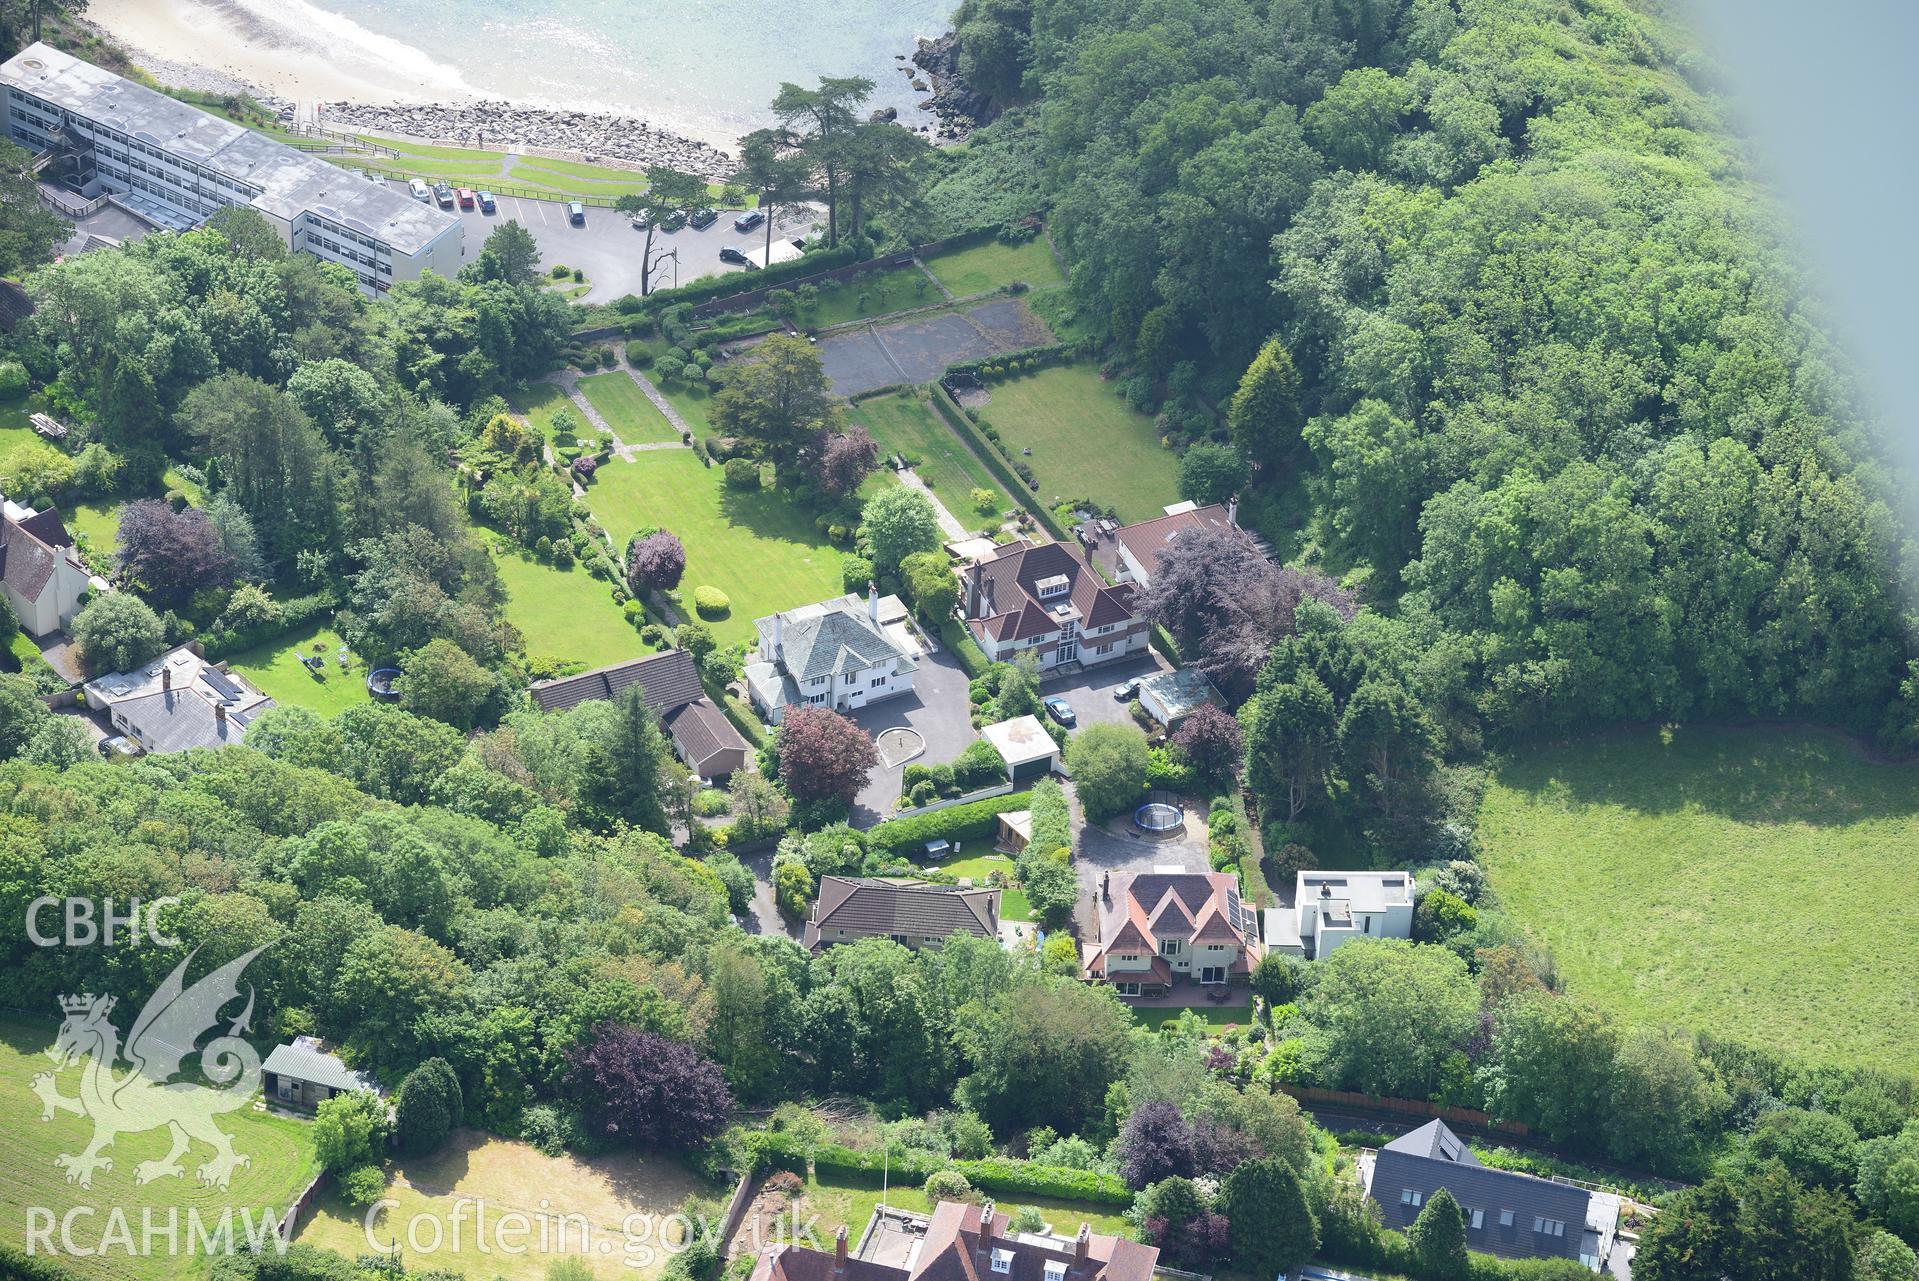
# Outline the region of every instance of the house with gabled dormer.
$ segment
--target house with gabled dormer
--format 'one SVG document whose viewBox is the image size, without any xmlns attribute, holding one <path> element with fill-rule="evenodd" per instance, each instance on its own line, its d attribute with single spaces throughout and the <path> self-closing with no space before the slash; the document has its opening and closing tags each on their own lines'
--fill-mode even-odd
<svg viewBox="0 0 1919 1281">
<path fill-rule="evenodd" d="M 1086 980 L 1111 983 L 1120 996 L 1161 996 L 1181 984 L 1220 986 L 1246 982 L 1263 953 L 1254 912 L 1240 901 L 1237 878 L 1229 873 L 1172 871 L 1104 873 L 1098 893 L 1100 928 L 1097 944 L 1083 944 L 1082 962 Z"/>
<path fill-rule="evenodd" d="M 962 605 L 968 629 L 991 661 L 1010 661 L 1029 654 L 1042 672 L 1114 661 L 1148 648 L 1148 621 L 1134 610 L 1130 587 L 1108 585 L 1074 545 L 1066 543 L 1032 543 L 1019 539 L 972 563 L 962 575 Z"/>
<path fill-rule="evenodd" d="M 871 583 L 865 601 L 853 594 L 756 619 L 758 659 L 745 665 L 743 676 L 754 706 L 770 724 L 779 725 L 791 706 L 822 706 L 835 711 L 847 711 L 911 692 L 917 664 L 908 647 L 904 608 L 895 596 L 880 597 Z"/>
</svg>

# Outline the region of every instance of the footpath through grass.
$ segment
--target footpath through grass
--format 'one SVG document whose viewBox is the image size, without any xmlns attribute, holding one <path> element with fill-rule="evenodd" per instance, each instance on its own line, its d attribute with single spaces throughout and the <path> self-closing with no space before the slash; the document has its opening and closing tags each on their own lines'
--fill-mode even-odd
<svg viewBox="0 0 1919 1281">
<path fill-rule="evenodd" d="M 77 1277 L 132 1281 L 178 1281 L 206 1276 L 211 1259 L 189 1253 L 188 1210 L 196 1211 L 208 1232 L 217 1232 L 222 1213 L 230 1209 L 235 1239 L 243 1242 L 242 1212 L 256 1224 L 276 1222 L 317 1170 L 309 1123 L 255 1112 L 250 1103 L 219 1115 L 214 1122 L 231 1140 L 234 1153 L 250 1161 L 234 1171 L 228 1188 L 200 1184 L 196 1170 L 213 1156 L 213 1148 L 197 1140 L 181 1160 L 182 1174 L 137 1184 L 138 1166 L 164 1158 L 171 1144 L 165 1127 L 120 1134 L 107 1152 L 113 1169 L 95 1171 L 90 1189 L 68 1183 L 55 1157 L 83 1152 L 95 1132 L 92 1119 L 61 1110 L 42 1122 L 42 1105 L 30 1086 L 35 1076 L 55 1066 L 44 1054 L 58 1033 L 55 1021 L 0 1018 L 0 1156 L 0 1237 L 18 1247 L 25 1241 L 28 1207 L 44 1207 L 58 1221 L 76 1206 L 95 1209 L 72 1219 L 75 1246 L 102 1245 L 110 1209 L 122 1212 L 138 1245 L 144 1210 L 162 1227 L 177 1209 L 179 1253 L 168 1252 L 164 1235 L 156 1239 L 156 1253 L 140 1258 L 118 1247 L 104 1257 L 59 1256 L 58 1265 Z M 58 1072 L 54 1083 L 62 1097 L 78 1097 L 80 1065 Z M 147 993 L 126 993 L 138 1006 Z"/>
<path fill-rule="evenodd" d="M 957 297 L 967 297 L 1021 281 L 1035 289 L 1053 288 L 1067 282 L 1045 239 L 1035 237 L 1020 244 L 1009 244 L 996 240 L 935 255 L 925 261 L 926 267 L 943 286 Z"/>
<path fill-rule="evenodd" d="M 1087 497 L 1115 507 L 1122 522 L 1135 522 L 1161 516 L 1163 507 L 1178 500 L 1176 455 L 1161 446 L 1152 418 L 1129 407 L 1091 365 L 1073 365 L 1046 369 L 991 383 L 989 401 L 979 414 L 998 431 L 1013 455 L 1030 466 L 1039 484 L 1038 499 L 1049 507 L 1064 499 Z"/>
<path fill-rule="evenodd" d="M 678 442 L 679 434 L 630 376 L 622 370 L 580 378 L 577 385 L 583 396 L 607 421 L 621 441 L 628 444 L 655 442 Z"/>
<path fill-rule="evenodd" d="M 898 453 L 909 459 L 918 474 L 957 518 L 972 527 L 996 522 L 996 514 L 1018 506 L 973 453 L 915 392 L 907 391 L 864 400 L 852 408 L 851 419 L 866 428 L 885 454 Z M 994 496 L 994 513 L 980 513 L 974 508 L 970 495 L 974 488 L 988 489 Z"/>
<path fill-rule="evenodd" d="M 1625 731 L 1578 744 L 1527 748 L 1497 773 L 1482 806 L 1479 829 L 1492 884 L 1505 908 L 1552 948 L 1568 990 L 1629 1019 L 1661 1022 L 1732 1038 L 1808 1062 L 1838 1062 L 1910 1070 L 1919 1025 L 1919 894 L 1919 767 L 1871 764 L 1840 738 L 1813 730 L 1687 728 Z"/>
<path fill-rule="evenodd" d="M 726 618 L 705 620 L 722 644 L 752 640 L 754 618 L 842 594 L 840 555 L 814 526 L 811 515 L 770 490 L 748 492 L 725 487 L 722 467 L 706 468 L 689 449 L 641 452 L 632 463 L 615 458 L 600 468 L 588 490 L 588 503 L 618 547 L 643 527 L 668 528 L 684 542 L 688 562 L 680 590 L 691 617 L 693 589 L 701 585 L 716 586 L 728 595 L 731 607 Z"/>
</svg>

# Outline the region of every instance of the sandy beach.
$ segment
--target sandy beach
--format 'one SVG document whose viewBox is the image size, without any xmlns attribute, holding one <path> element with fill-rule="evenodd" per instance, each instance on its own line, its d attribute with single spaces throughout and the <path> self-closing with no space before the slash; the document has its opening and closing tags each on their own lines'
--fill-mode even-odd
<svg viewBox="0 0 1919 1281">
<path fill-rule="evenodd" d="M 316 101 L 349 101 L 373 104 L 470 101 L 477 96 L 454 69 L 401 42 L 387 39 L 300 0 L 274 0 L 270 5 L 256 0 L 90 0 L 85 16 L 130 50 L 136 61 L 161 80 L 194 88 L 227 89 L 242 85 L 297 103 L 303 111 Z"/>
</svg>

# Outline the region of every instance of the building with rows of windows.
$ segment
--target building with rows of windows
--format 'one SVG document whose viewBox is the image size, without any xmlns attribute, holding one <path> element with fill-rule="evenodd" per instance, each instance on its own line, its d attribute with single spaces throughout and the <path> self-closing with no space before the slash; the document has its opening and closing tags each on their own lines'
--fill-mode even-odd
<svg viewBox="0 0 1919 1281">
<path fill-rule="evenodd" d="M 464 257 L 460 218 L 420 202 L 380 181 L 365 178 L 37 42 L 0 66 L 8 136 L 38 156 L 49 156 L 41 180 L 89 199 L 103 196 L 155 226 L 184 231 L 223 207 L 250 207 L 263 214 L 290 248 L 351 269 L 368 292 L 382 292 L 399 280 L 415 279 L 428 269 L 451 277 Z"/>
</svg>

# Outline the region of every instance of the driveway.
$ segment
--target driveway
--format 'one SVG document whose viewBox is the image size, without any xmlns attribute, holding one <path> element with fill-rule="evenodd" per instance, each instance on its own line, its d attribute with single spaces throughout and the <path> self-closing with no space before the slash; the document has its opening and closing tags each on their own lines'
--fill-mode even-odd
<svg viewBox="0 0 1919 1281">
<path fill-rule="evenodd" d="M 540 249 L 542 269 L 560 265 L 583 269 L 590 290 L 574 301 L 589 303 L 611 302 L 629 293 L 640 293 L 640 257 L 647 234 L 632 227 L 628 216 L 606 207 L 587 207 L 583 227 L 569 223 L 566 202 L 500 195 L 493 215 L 474 210 L 455 211 L 465 224 L 465 258 L 475 260 L 488 235 L 507 220 L 516 220 L 532 234 Z M 755 250 L 765 247 L 765 226 L 743 234 L 732 227 L 737 211 L 722 211 L 719 220 L 703 231 L 688 226 L 675 233 L 656 232 L 653 241 L 655 255 L 678 250 L 678 260 L 666 259 L 656 272 L 656 286 L 688 283 L 698 278 L 747 269 L 718 261 L 718 251 L 726 245 Z M 775 241 L 804 234 L 813 225 L 814 213 L 803 208 L 780 213 L 774 234 Z M 405 193 L 405 183 L 393 183 L 395 189 Z"/>
<path fill-rule="evenodd" d="M 1131 826 L 1130 816 L 1122 816 L 1102 826 L 1085 824 L 1074 799 L 1075 857 L 1080 893 L 1074 921 L 1081 940 L 1097 940 L 1104 879 L 1109 873 L 1142 873 L 1166 868 L 1203 873 L 1209 869 L 1207 832 L 1203 813 L 1195 813 L 1191 806 L 1187 806 L 1185 830 L 1171 837 L 1148 839 Z"/>
<path fill-rule="evenodd" d="M 1062 696 L 1075 712 L 1079 729 L 1091 724 L 1134 724 L 1128 705 L 1112 697 L 1116 688 L 1127 680 L 1151 675 L 1168 667 L 1155 651 L 1150 650 L 1120 660 L 1088 667 L 1075 675 L 1043 678 L 1041 692 L 1044 697 Z"/>
<path fill-rule="evenodd" d="M 930 765 L 949 762 L 958 757 L 977 737 L 970 720 L 969 677 L 954 658 L 944 650 L 920 654 L 912 692 L 853 711 L 850 718 L 877 740 L 889 729 L 905 728 L 917 732 L 924 742 L 924 752 L 892 765 L 882 763 L 874 768 L 855 805 L 852 822 L 863 829 L 893 813 L 905 764 Z M 887 747 L 903 736 L 895 735 L 881 748 L 884 763 Z"/>
<path fill-rule="evenodd" d="M 796 924 L 790 925 L 778 910 L 772 882 L 772 865 L 777 846 L 770 846 L 760 851 L 740 856 L 740 861 L 754 874 L 754 897 L 739 925 L 746 933 L 791 938 L 797 941 L 803 936 L 803 926 Z"/>
</svg>

